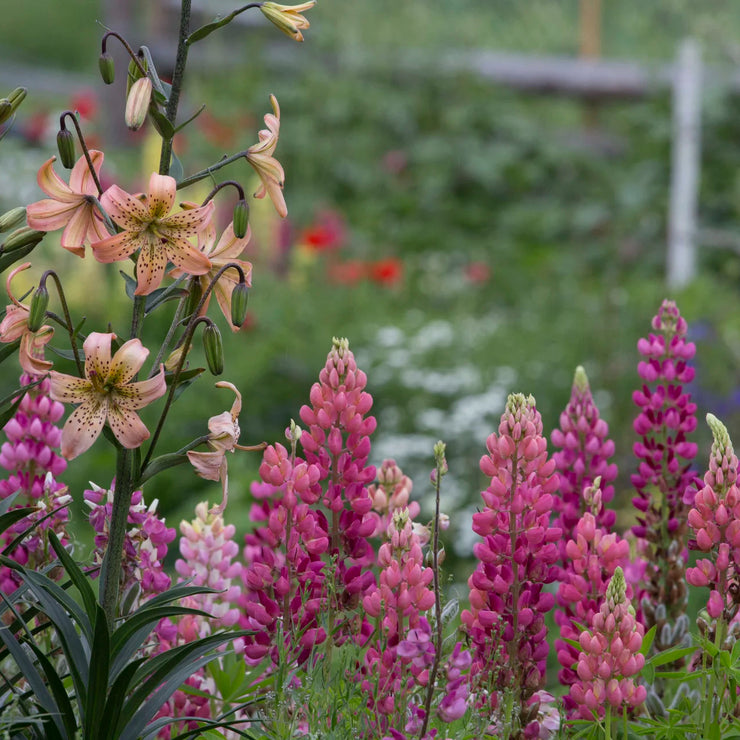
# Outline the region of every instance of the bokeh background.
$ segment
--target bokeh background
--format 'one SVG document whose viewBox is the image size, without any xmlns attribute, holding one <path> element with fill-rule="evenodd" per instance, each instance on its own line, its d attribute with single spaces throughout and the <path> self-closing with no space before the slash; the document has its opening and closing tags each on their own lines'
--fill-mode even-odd
<svg viewBox="0 0 740 740">
<path fill-rule="evenodd" d="M 437 438 L 447 442 L 450 473 L 444 482 L 443 507 L 452 517 L 447 558 L 462 575 L 472 547 L 471 519 L 483 482 L 477 465 L 510 391 L 534 394 L 549 435 L 568 399 L 574 368 L 583 364 L 617 447 L 619 522 L 630 523 L 636 345 L 664 297 L 676 298 L 699 347 L 695 394 L 701 419 L 712 410 L 740 440 L 740 299 L 740 230 L 740 104 L 737 69 L 740 58 L 740 4 L 727 1 L 638 0 L 446 0 L 318 0 L 304 44 L 292 43 L 253 11 L 194 46 L 180 115 L 207 109 L 177 140 L 175 149 L 188 174 L 253 143 L 274 92 L 283 112 L 277 156 L 285 167 L 289 218 L 281 222 L 265 201 L 252 207 L 253 239 L 246 256 L 255 263 L 249 320 L 242 332 L 226 336 L 226 378 L 243 390 L 242 444 L 278 440 L 307 397 L 335 336 L 346 336 L 368 378 L 378 422 L 372 460 L 394 457 L 415 482 L 415 494 L 430 514 L 432 447 Z M 90 143 L 105 149 L 104 177 L 132 190 L 142 189 L 158 161 L 155 137 L 147 127 L 133 135 L 123 127 L 125 61 L 116 46 L 117 82 L 107 89 L 96 74 L 100 39 L 106 27 L 124 34 L 134 48 L 147 44 L 164 78 L 173 60 L 177 9 L 169 0 L 36 0 L 4 4 L 0 32 L 0 86 L 30 89 L 12 133 L 0 144 L 0 211 L 36 199 L 35 171 L 53 153 L 58 114 L 67 107 L 78 110 Z M 696 272 L 687 285 L 669 290 L 665 279 L 673 132 L 670 76 L 681 42 L 688 37 L 697 41 L 702 54 L 701 153 Z M 38 249 L 61 270 L 77 315 L 88 315 L 87 329 L 126 331 L 127 306 L 117 269 L 68 255 L 50 238 Z M 485 52 L 510 65 L 512 79 L 567 63 L 622 62 L 648 80 L 644 89 L 587 96 L 493 78 L 479 64 Z M 177 449 L 205 431 L 207 419 L 232 403 L 207 375 L 178 402 L 163 452 Z M 197 500 L 218 498 L 219 488 L 180 468 L 157 478 L 146 497 L 157 497 L 171 524 L 190 515 Z M 243 453 L 230 458 L 231 517 L 242 533 L 249 528 L 249 483 L 256 478 L 259 456 Z M 100 440 L 91 455 L 70 465 L 66 476 L 77 501 L 88 480 L 107 486 L 112 473 L 113 452 Z M 235 8 L 218 0 L 194 0 L 194 27 Z M 239 163 L 217 174 L 257 188 L 247 163 Z M 161 336 L 167 318 L 148 319 L 147 337 Z M 9 361 L 1 368 L 3 386 L 11 389 L 17 370 Z M 709 436 L 701 422 L 699 466 L 707 461 Z M 190 200 L 202 198 L 208 186 L 183 193 Z M 231 203 L 224 197 L 222 219 L 227 221 Z"/>
</svg>

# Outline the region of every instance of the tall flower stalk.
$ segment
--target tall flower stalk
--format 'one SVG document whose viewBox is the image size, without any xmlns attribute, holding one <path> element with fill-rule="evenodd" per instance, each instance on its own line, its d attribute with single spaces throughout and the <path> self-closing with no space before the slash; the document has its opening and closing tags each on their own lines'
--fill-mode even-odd
<svg viewBox="0 0 740 740">
<path fill-rule="evenodd" d="M 687 438 L 696 428 L 696 406 L 683 386 L 694 379 L 694 369 L 689 363 L 695 353 L 695 345 L 687 340 L 687 325 L 674 302 L 665 300 L 652 321 L 653 332 L 638 341 L 638 349 L 643 358 L 638 365 L 638 372 L 643 382 L 642 388 L 632 395 L 639 412 L 633 427 L 641 439 L 634 444 L 634 453 L 639 461 L 638 472 L 631 477 L 637 494 L 632 503 L 638 511 L 638 523 L 632 530 L 638 541 L 638 552 L 646 565 L 640 607 L 646 628 L 657 626 L 654 650 L 664 650 L 674 645 L 661 642 L 664 636 L 673 635 L 675 622 L 686 609 L 688 597 L 685 580 L 687 549 L 687 516 L 690 500 L 689 487 L 696 476 L 690 465 L 698 446 Z"/>
<path fill-rule="evenodd" d="M 468 582 L 470 590 L 470 609 L 462 612 L 462 621 L 473 645 L 473 674 L 479 678 L 478 702 L 494 714 L 499 737 L 514 739 L 534 737 L 539 732 L 537 691 L 544 687 L 546 658 L 549 650 L 544 616 L 553 606 L 556 598 L 543 587 L 555 580 L 560 529 L 548 526 L 558 481 L 554 461 L 547 457 L 547 441 L 543 435 L 541 418 L 532 396 L 514 394 L 509 396 L 498 430 L 487 438 L 488 454 L 481 458 L 480 466 L 483 473 L 491 478 L 490 486 L 481 493 L 485 509 L 473 515 L 473 530 L 485 539 L 474 546 L 474 554 L 480 562 Z"/>
</svg>

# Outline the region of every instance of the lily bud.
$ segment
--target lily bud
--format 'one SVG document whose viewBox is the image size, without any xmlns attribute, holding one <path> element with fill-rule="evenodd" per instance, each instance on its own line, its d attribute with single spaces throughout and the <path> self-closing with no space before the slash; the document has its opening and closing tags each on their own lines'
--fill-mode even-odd
<svg viewBox="0 0 740 740">
<path fill-rule="evenodd" d="M 100 55 L 99 60 L 99 68 L 102 79 L 105 84 L 109 85 L 113 83 L 115 78 L 115 67 L 113 58 L 109 53 L 105 52 Z"/>
<path fill-rule="evenodd" d="M 242 198 L 236 203 L 233 214 L 233 230 L 236 238 L 241 239 L 246 236 L 249 219 L 249 210 L 246 201 Z"/>
<path fill-rule="evenodd" d="M 44 321 L 49 300 L 49 293 L 45 285 L 41 283 L 34 293 L 31 302 L 29 316 L 27 324 L 30 331 L 35 332 L 40 329 Z"/>
<path fill-rule="evenodd" d="M 71 131 L 67 129 L 61 129 L 57 135 L 57 146 L 61 163 L 65 168 L 70 169 L 74 166 L 76 158 L 74 137 Z"/>
<path fill-rule="evenodd" d="M 28 227 L 22 227 L 12 232 L 3 243 L 0 247 L 3 252 L 11 252 L 18 249 L 29 246 L 34 246 L 42 240 L 46 232 L 41 231 L 37 231 Z"/>
<path fill-rule="evenodd" d="M 165 360 L 164 365 L 165 369 L 169 372 L 174 372 L 178 366 L 182 357 L 183 353 L 184 345 L 182 345 L 171 352 L 167 359 Z M 188 347 L 188 353 L 190 350 L 192 345 Z"/>
<path fill-rule="evenodd" d="M 224 363 L 223 346 L 221 334 L 218 328 L 215 324 L 207 324 L 203 333 L 203 345 L 209 370 L 213 376 L 217 376 L 223 373 L 224 367 Z"/>
<path fill-rule="evenodd" d="M 152 92 L 152 81 L 147 77 L 142 77 L 132 85 L 128 95 L 125 112 L 125 121 L 126 125 L 129 129 L 134 131 L 139 129 L 143 124 L 146 119 Z"/>
<path fill-rule="evenodd" d="M 0 233 L 10 230 L 20 225 L 25 220 L 26 212 L 25 207 L 16 207 L 0 216 Z"/>
<path fill-rule="evenodd" d="M 189 284 L 189 292 L 185 307 L 183 316 L 188 317 L 192 315 L 196 309 L 203 295 L 203 290 L 200 282 L 198 278 L 193 278 Z"/>
<path fill-rule="evenodd" d="M 246 282 L 239 282 L 233 289 L 231 297 L 231 321 L 234 326 L 241 327 L 246 319 L 248 303 L 249 289 Z"/>
<path fill-rule="evenodd" d="M 0 124 L 5 123 L 11 116 L 13 112 L 13 108 L 9 99 L 3 97 L 0 101 Z"/>
</svg>

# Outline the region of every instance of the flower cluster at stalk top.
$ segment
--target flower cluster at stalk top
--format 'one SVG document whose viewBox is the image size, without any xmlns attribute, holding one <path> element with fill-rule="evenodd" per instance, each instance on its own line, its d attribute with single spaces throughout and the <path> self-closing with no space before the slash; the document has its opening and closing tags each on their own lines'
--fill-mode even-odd
<svg viewBox="0 0 740 740">
<path fill-rule="evenodd" d="M 686 570 L 686 578 L 691 585 L 710 588 L 707 610 L 711 618 L 720 618 L 728 607 L 734 606 L 738 591 L 738 573 L 740 569 L 740 490 L 737 485 L 738 461 L 726 428 L 713 414 L 707 414 L 707 420 L 714 438 L 709 461 L 709 468 L 704 477 L 704 486 L 696 493 L 693 508 L 689 511 L 688 520 L 695 534 L 694 547 L 704 553 L 711 553 L 711 558 L 699 558 L 695 566 Z"/>
<path fill-rule="evenodd" d="M 579 679 L 571 686 L 570 697 L 576 703 L 580 716 L 585 719 L 604 716 L 607 705 L 619 715 L 623 709 L 636 709 L 644 702 L 647 694 L 646 688 L 636 683 L 635 677 L 642 669 L 646 659 L 640 652 L 644 630 L 643 626 L 635 619 L 635 613 L 626 596 L 626 584 L 621 567 L 617 567 L 607 589 L 603 603 L 591 621 L 590 630 L 584 630 L 578 639 L 581 647 L 576 670 Z"/>
</svg>

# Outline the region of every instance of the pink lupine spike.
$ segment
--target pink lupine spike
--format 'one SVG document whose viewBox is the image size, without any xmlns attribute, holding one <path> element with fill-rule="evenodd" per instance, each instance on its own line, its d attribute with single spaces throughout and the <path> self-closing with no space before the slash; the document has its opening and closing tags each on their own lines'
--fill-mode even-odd
<svg viewBox="0 0 740 740">
<path fill-rule="evenodd" d="M 473 516 L 473 530 L 486 539 L 474 551 L 481 561 L 468 582 L 470 589 L 470 609 L 463 610 L 462 621 L 473 645 L 473 671 L 481 687 L 487 690 L 491 709 L 496 709 L 499 691 L 513 690 L 520 706 L 524 708 L 544 682 L 545 660 L 548 651 L 545 635 L 544 615 L 554 605 L 554 597 L 542 588 L 555 579 L 560 529 L 548 526 L 554 492 L 559 484 L 554 461 L 548 459 L 541 419 L 532 396 L 514 394 L 509 397 L 497 434 L 492 434 L 487 441 L 488 455 L 481 459 L 481 470 L 492 478 L 490 486 L 481 494 L 487 508 Z M 501 589 L 489 588 L 499 580 L 510 587 Z M 538 531 L 534 547 L 526 534 Z M 532 732 L 539 726 L 535 719 Z M 526 611 L 519 610 L 526 603 Z"/>
<path fill-rule="evenodd" d="M 616 567 L 599 610 L 593 616 L 590 622 L 590 630 L 583 631 L 578 639 L 582 649 L 578 656 L 576 671 L 578 677 L 571 685 L 569 697 L 576 707 L 577 715 L 584 719 L 603 718 L 607 710 L 616 716 L 621 716 L 622 710 L 635 711 L 645 700 L 647 691 L 644 686 L 636 685 L 634 677 L 644 667 L 645 657 L 640 652 L 644 628 L 635 618 L 634 610 L 629 603 L 626 593 L 627 587 L 621 567 Z"/>
</svg>

